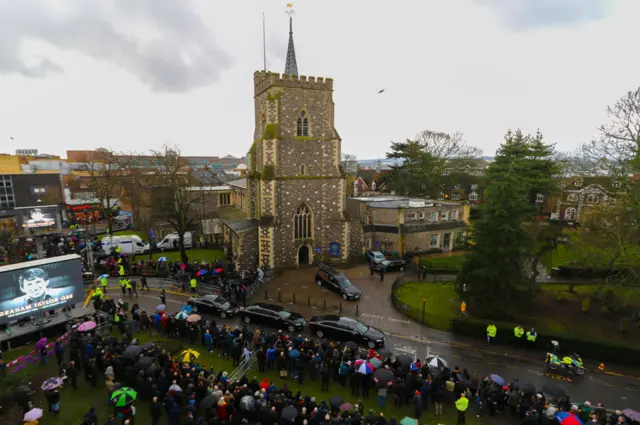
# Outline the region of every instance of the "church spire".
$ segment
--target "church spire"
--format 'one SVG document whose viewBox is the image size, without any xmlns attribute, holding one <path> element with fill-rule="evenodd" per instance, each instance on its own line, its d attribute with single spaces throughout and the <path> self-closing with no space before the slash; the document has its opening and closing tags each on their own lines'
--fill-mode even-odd
<svg viewBox="0 0 640 425">
<path fill-rule="evenodd" d="M 289 25 L 290 29 L 289 34 L 288 48 L 287 53 L 285 69 L 285 74 L 298 76 L 298 71 L 296 58 L 293 37 L 292 23 L 293 7 L 292 3 L 287 4 L 287 13 L 289 16 Z"/>
</svg>

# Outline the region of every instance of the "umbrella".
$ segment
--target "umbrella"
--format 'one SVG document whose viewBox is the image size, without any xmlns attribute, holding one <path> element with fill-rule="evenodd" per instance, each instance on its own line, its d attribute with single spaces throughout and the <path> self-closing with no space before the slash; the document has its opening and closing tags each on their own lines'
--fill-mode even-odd
<svg viewBox="0 0 640 425">
<path fill-rule="evenodd" d="M 577 416 L 571 413 L 567 412 L 558 412 L 555 416 L 556 421 L 560 424 L 565 425 L 584 425 L 584 424 L 581 419 Z"/>
<path fill-rule="evenodd" d="M 634 421 L 639 422 L 640 422 L 640 413 L 636 411 L 630 409 L 626 409 L 622 412 L 624 416 Z"/>
<path fill-rule="evenodd" d="M 534 394 L 536 393 L 536 389 L 534 385 L 530 383 L 524 383 L 524 384 L 520 386 L 520 391 L 525 394 Z"/>
<path fill-rule="evenodd" d="M 408 417 L 404 417 L 400 422 L 400 425 L 418 425 L 418 421 L 416 419 Z"/>
<path fill-rule="evenodd" d="M 156 311 L 164 311 L 166 309 L 166 305 L 165 304 L 161 304 L 157 306 L 156 307 Z"/>
<path fill-rule="evenodd" d="M 248 395 L 245 396 L 240 399 L 240 407 L 242 410 L 249 411 L 253 408 L 255 404 L 255 400 L 252 396 Z"/>
<path fill-rule="evenodd" d="M 353 410 L 353 405 L 349 403 L 343 403 L 343 404 L 339 406 L 339 410 L 342 411 L 349 411 Z"/>
<path fill-rule="evenodd" d="M 89 331 L 95 329 L 97 325 L 95 322 L 91 321 L 88 321 L 83 323 L 78 327 L 78 331 L 80 332 L 84 332 Z"/>
<path fill-rule="evenodd" d="M 209 273 L 208 272 L 207 270 L 200 269 L 202 270 L 199 270 L 196 274 L 196 276 L 203 276 Z"/>
<path fill-rule="evenodd" d="M 98 279 L 98 280 L 102 280 L 104 278 L 108 278 L 109 276 L 109 274 L 103 274 L 99 276 Z"/>
<path fill-rule="evenodd" d="M 463 383 L 464 383 L 468 384 L 469 382 L 467 378 L 461 373 L 457 373 L 456 376 L 457 380 Z"/>
<path fill-rule="evenodd" d="M 287 420 L 291 420 L 295 419 L 298 415 L 296 408 L 292 406 L 289 406 L 282 409 L 281 415 L 282 419 Z"/>
<path fill-rule="evenodd" d="M 332 412 L 338 410 L 341 405 L 345 403 L 344 398 L 336 395 L 337 396 L 332 396 L 329 400 L 329 404 L 331 408 Z"/>
<path fill-rule="evenodd" d="M 187 304 L 186 304 L 181 307 L 181 311 L 185 311 L 189 314 L 191 314 L 193 310 L 193 307 L 191 305 Z"/>
<path fill-rule="evenodd" d="M 44 337 L 40 339 L 36 342 L 35 348 L 36 346 L 36 349 L 40 349 L 45 346 L 46 346 L 47 342 L 47 338 L 45 337 Z"/>
<path fill-rule="evenodd" d="M 396 362 L 397 362 L 402 365 L 408 366 L 412 364 L 410 363 L 413 363 L 413 359 L 407 355 L 401 354 L 403 355 L 400 355 L 396 356 Z"/>
<path fill-rule="evenodd" d="M 500 386 L 503 386 L 504 384 L 504 379 L 500 376 L 496 374 L 491 374 L 490 377 L 494 383 L 495 383 Z"/>
<path fill-rule="evenodd" d="M 156 345 L 152 342 L 148 342 L 140 346 L 144 351 L 147 351 L 153 349 L 155 346 Z"/>
<path fill-rule="evenodd" d="M 186 269 L 186 264 L 182 263 L 180 265 L 180 269 L 182 270 Z"/>
<path fill-rule="evenodd" d="M 169 391 L 173 391 L 178 393 L 182 393 L 182 389 L 179 385 L 175 384 L 173 384 L 169 387 Z"/>
<path fill-rule="evenodd" d="M 149 367 L 153 362 L 153 358 L 151 357 L 143 357 L 138 363 L 138 367 L 142 369 L 145 369 Z"/>
<path fill-rule="evenodd" d="M 294 348 L 290 351 L 289 352 L 289 357 L 293 359 L 295 359 L 300 356 L 300 351 Z"/>
<path fill-rule="evenodd" d="M 41 389 L 45 391 L 49 391 L 62 385 L 63 381 L 61 378 L 57 377 L 52 377 L 43 382 L 42 386 L 41 384 Z"/>
<path fill-rule="evenodd" d="M 379 369 L 382 365 L 382 361 L 380 359 L 373 357 L 375 358 L 371 358 L 369 361 L 375 369 Z"/>
<path fill-rule="evenodd" d="M 373 372 L 373 377 L 378 387 L 384 387 L 392 385 L 395 378 L 395 376 L 391 370 L 387 369 L 380 369 Z"/>
<path fill-rule="evenodd" d="M 359 360 L 357 362 L 356 360 L 355 371 L 358 373 L 366 375 L 373 373 L 374 369 L 373 365 L 367 361 Z M 360 362 L 359 364 L 357 363 Z"/>
<path fill-rule="evenodd" d="M 189 315 L 186 319 L 187 322 L 191 322 L 192 323 L 197 322 L 201 320 L 201 316 L 197 314 L 191 314 L 193 315 Z"/>
<path fill-rule="evenodd" d="M 25 422 L 32 422 L 37 420 L 43 416 L 43 410 L 38 408 L 35 408 L 30 410 L 24 415 L 23 420 Z"/>
<path fill-rule="evenodd" d="M 386 358 L 390 357 L 392 354 L 392 353 L 389 349 L 383 348 L 379 350 L 378 349 L 378 353 L 381 357 Z"/>
<path fill-rule="evenodd" d="M 110 399 L 113 404 L 114 402 L 116 407 L 122 407 L 126 406 L 135 401 L 137 397 L 137 393 L 134 389 L 127 387 L 123 387 L 113 392 Z"/>
<path fill-rule="evenodd" d="M 160 262 L 164 262 L 168 261 L 168 258 L 163 256 L 164 257 L 161 257 L 156 261 Z"/>
<path fill-rule="evenodd" d="M 356 351 L 358 348 L 358 344 L 352 341 L 349 341 L 345 343 L 345 347 L 353 351 Z"/>
<path fill-rule="evenodd" d="M 550 384 L 551 385 L 544 385 L 542 388 L 543 392 L 548 394 L 553 397 L 560 397 L 566 395 L 566 394 L 565 390 L 560 387 L 559 386 Z"/>
<path fill-rule="evenodd" d="M 134 358 L 141 354 L 143 350 L 142 347 L 133 345 L 135 346 L 130 346 L 126 348 L 122 355 L 123 358 Z"/>
<path fill-rule="evenodd" d="M 214 404 L 218 401 L 212 396 L 208 396 L 204 398 L 203 398 L 199 405 L 200 408 L 205 411 L 214 407 Z"/>
<path fill-rule="evenodd" d="M 187 362 L 187 363 L 197 360 L 200 355 L 200 353 L 196 351 L 191 349 L 186 349 L 188 350 L 184 350 L 180 355 L 180 358 L 182 362 Z"/>
<path fill-rule="evenodd" d="M 175 318 L 179 320 L 184 320 L 188 317 L 188 313 L 185 311 L 180 311 L 180 312 L 176 314 Z"/>
<path fill-rule="evenodd" d="M 441 369 L 441 370 L 448 366 L 447 362 L 445 360 L 438 356 L 430 356 L 425 359 L 426 364 L 430 367 Z"/>
</svg>

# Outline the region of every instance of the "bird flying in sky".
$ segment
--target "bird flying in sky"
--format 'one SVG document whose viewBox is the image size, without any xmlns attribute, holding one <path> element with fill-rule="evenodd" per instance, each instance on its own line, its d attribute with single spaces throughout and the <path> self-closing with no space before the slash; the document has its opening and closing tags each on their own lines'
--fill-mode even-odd
<svg viewBox="0 0 640 425">
<path fill-rule="evenodd" d="M 380 94 L 384 92 L 385 90 L 386 89 L 382 89 L 378 91 L 377 94 Z"/>
</svg>

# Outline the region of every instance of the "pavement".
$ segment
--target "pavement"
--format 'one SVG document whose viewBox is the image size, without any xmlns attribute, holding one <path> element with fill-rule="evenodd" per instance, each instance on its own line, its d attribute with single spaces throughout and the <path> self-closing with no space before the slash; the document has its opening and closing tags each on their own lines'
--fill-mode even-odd
<svg viewBox="0 0 640 425">
<path fill-rule="evenodd" d="M 366 267 L 355 267 L 342 271 L 364 292 L 360 302 L 346 302 L 333 292 L 316 287 L 312 280 L 316 269 L 306 268 L 285 271 L 254 294 L 252 302 L 263 301 L 266 289 L 269 302 L 279 303 L 288 309 L 308 317 L 321 314 L 338 313 L 341 301 L 344 315 L 353 315 L 357 308 L 360 320 L 369 325 L 383 330 L 387 334 L 386 347 L 397 353 L 405 353 L 420 358 L 436 354 L 447 360 L 450 366 L 458 366 L 483 376 L 493 373 L 500 375 L 508 382 L 517 377 L 521 383 L 529 382 L 539 389 L 546 384 L 555 384 L 563 387 L 577 403 L 588 399 L 593 403 L 601 400 L 609 409 L 624 409 L 640 405 L 640 373 L 629 368 L 608 365 L 606 371 L 588 370 L 582 378 L 547 373 L 543 358 L 536 358 L 537 353 L 483 344 L 477 341 L 458 337 L 450 333 L 433 330 L 402 316 L 392 305 L 389 297 L 390 287 L 396 276 L 387 274 L 383 283 L 378 278 L 370 278 Z M 177 311 L 192 294 L 171 291 L 169 282 L 157 279 L 148 279 L 151 291 L 139 292 L 139 298 L 133 297 L 143 310 L 152 310 L 160 303 L 159 292 L 162 286 L 167 292 L 167 307 L 169 311 Z M 117 283 L 109 286 L 108 294 L 117 298 L 121 296 Z M 222 319 L 215 317 L 216 322 L 224 324 L 241 324 L 238 318 Z M 292 304 L 294 291 L 296 295 L 296 302 Z M 280 301 L 278 301 L 277 289 L 280 289 Z"/>
</svg>

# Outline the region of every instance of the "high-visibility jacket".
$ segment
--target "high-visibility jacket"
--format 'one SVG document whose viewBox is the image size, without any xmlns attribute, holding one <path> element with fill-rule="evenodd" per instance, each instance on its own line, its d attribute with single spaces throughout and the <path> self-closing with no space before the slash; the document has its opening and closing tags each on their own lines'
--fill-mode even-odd
<svg viewBox="0 0 640 425">
<path fill-rule="evenodd" d="M 125 273 L 124 266 L 120 265 L 119 270 L 119 274 L 120 276 L 124 276 Z"/>
<path fill-rule="evenodd" d="M 129 279 L 124 279 L 125 285 L 127 290 L 128 289 L 132 289 L 131 280 Z"/>
<path fill-rule="evenodd" d="M 196 288 L 197 284 L 197 282 L 195 278 L 192 278 L 190 281 L 190 287 L 192 288 Z"/>
<path fill-rule="evenodd" d="M 492 338 L 494 338 L 495 337 L 497 333 L 497 329 L 495 325 L 491 324 L 487 326 L 487 335 Z"/>
<path fill-rule="evenodd" d="M 94 297 L 99 297 L 99 299 L 102 299 L 104 295 L 104 294 L 101 287 L 99 286 L 98 285 L 94 291 Z"/>
<path fill-rule="evenodd" d="M 119 254 L 121 251 L 121 250 L 120 246 L 116 246 L 115 251 L 115 252 Z"/>
<path fill-rule="evenodd" d="M 101 285 L 104 287 L 106 287 L 108 283 L 108 281 L 106 277 L 103 277 L 100 281 Z"/>
<path fill-rule="evenodd" d="M 114 316 L 114 321 L 115 323 L 119 323 L 120 321 L 120 316 L 116 313 Z"/>
<path fill-rule="evenodd" d="M 126 279 L 122 278 L 119 281 L 120 284 L 122 288 L 125 288 L 126 286 Z"/>
<path fill-rule="evenodd" d="M 531 342 L 535 342 L 537 337 L 537 333 L 529 331 L 527 331 L 526 336 L 527 336 L 527 340 Z"/>
<path fill-rule="evenodd" d="M 456 408 L 458 411 L 465 412 L 467 409 L 469 405 L 469 400 L 465 397 L 460 397 L 455 403 Z"/>
<path fill-rule="evenodd" d="M 524 329 L 520 326 L 516 326 L 514 329 L 514 334 L 516 338 L 521 338 L 524 334 Z M 527 335 L 528 337 L 528 332 Z"/>
</svg>

